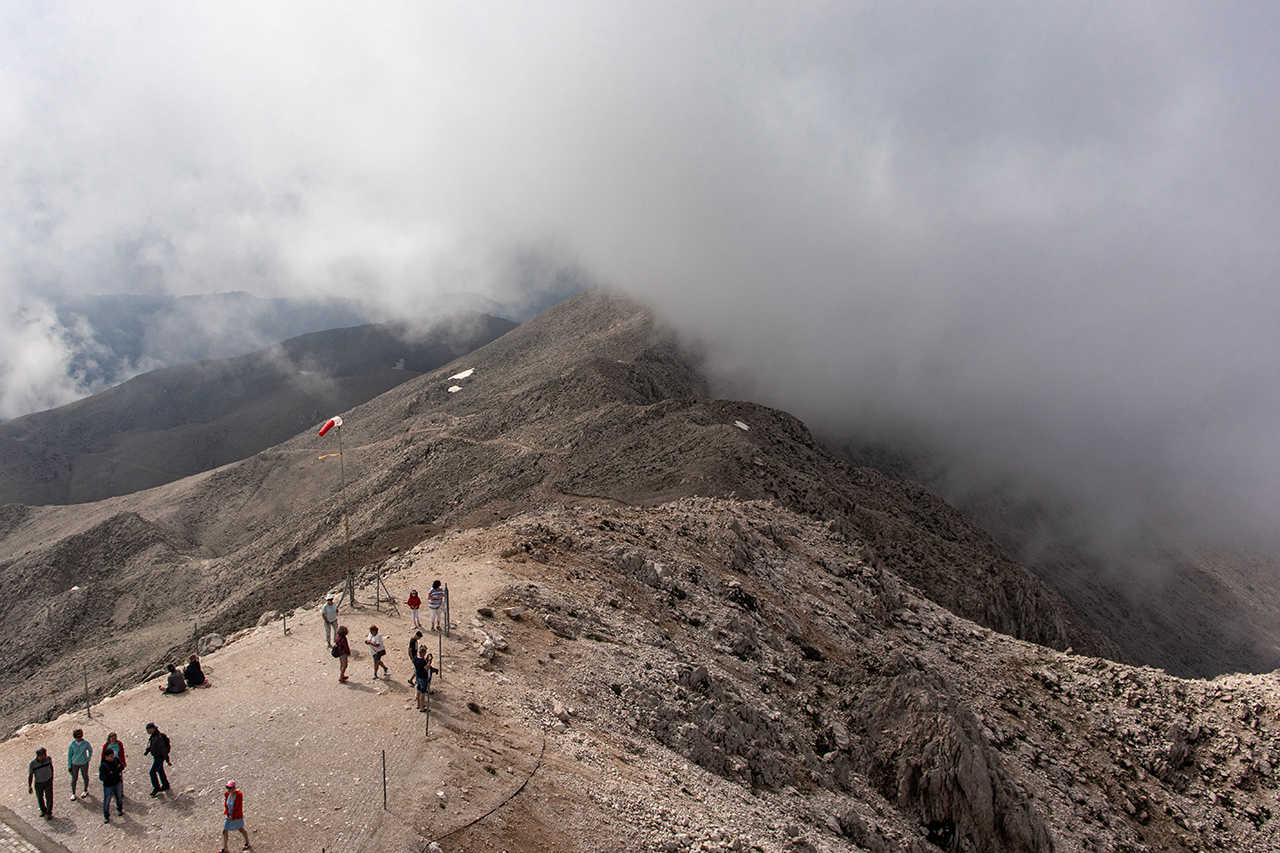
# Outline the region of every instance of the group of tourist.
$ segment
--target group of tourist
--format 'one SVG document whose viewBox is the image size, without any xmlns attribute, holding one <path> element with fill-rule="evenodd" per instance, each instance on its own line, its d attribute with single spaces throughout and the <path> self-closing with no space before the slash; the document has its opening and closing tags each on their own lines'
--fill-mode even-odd
<svg viewBox="0 0 1280 853">
<path fill-rule="evenodd" d="M 123 776 L 127 765 L 124 748 L 115 732 L 111 732 L 99 752 L 98 777 L 102 785 L 104 823 L 111 823 L 110 805 L 115 801 L 117 816 L 124 816 Z M 416 590 L 412 590 L 407 600 L 415 632 L 409 643 L 408 651 L 413 670 L 408 683 L 415 688 L 418 711 L 427 711 L 426 701 L 433 676 L 440 671 L 433 665 L 433 658 L 419 642 L 424 637 L 419 612 L 422 602 Z M 170 738 L 153 723 L 146 723 L 147 744 L 142 753 L 153 759 L 149 774 L 152 787 L 150 796 L 155 797 L 171 789 L 164 766 L 172 764 Z M 89 798 L 89 767 L 94 751 L 81 729 L 75 729 L 68 750 L 68 771 L 71 777 L 70 801 Z M 339 683 L 348 682 L 347 669 L 351 653 L 347 626 L 338 624 L 338 608 L 333 595 L 328 595 L 321 612 L 327 646 L 340 665 Z M 47 820 L 53 819 L 53 761 L 46 748 L 40 747 L 29 765 L 28 790 L 36 796 L 41 816 Z M 182 671 L 172 663 L 167 665 L 168 676 L 159 689 L 164 694 L 180 694 L 191 688 L 211 686 L 197 655 L 192 654 Z M 224 792 L 223 849 L 218 853 L 225 853 L 230 833 L 238 830 L 244 838 L 243 850 L 252 850 L 248 834 L 244 827 L 243 796 L 234 780 L 228 780 Z M 391 678 L 385 660 L 386 642 L 377 625 L 371 625 L 364 642 L 370 649 L 373 665 L 373 678 Z M 432 631 L 442 631 L 446 593 L 438 579 L 427 594 Z M 81 781 L 84 791 L 76 793 Z"/>
<path fill-rule="evenodd" d="M 413 671 L 408 683 L 416 688 L 417 708 L 424 713 L 427 709 L 426 699 L 433 675 L 440 671 L 433 665 L 433 656 L 418 646 L 423 634 L 419 612 L 422 601 L 415 588 L 410 593 L 405 603 L 410 609 L 413 627 L 417 629 L 409 644 L 409 656 Z M 339 661 L 338 683 L 346 683 L 349 679 L 347 672 L 351 652 L 348 626 L 339 624 L 337 603 L 334 595 L 330 594 L 321 610 L 326 644 L 332 656 Z M 387 651 L 385 639 L 377 625 L 371 625 L 364 642 L 369 648 L 373 665 L 372 679 L 389 678 L 390 673 L 385 660 Z M 440 580 L 435 580 L 427 596 L 428 609 L 431 616 L 431 631 L 442 631 L 446 596 Z"/>
<path fill-rule="evenodd" d="M 114 801 L 118 818 L 124 816 L 123 776 L 127 765 L 124 748 L 116 732 L 110 732 L 99 752 L 98 777 L 102 785 L 103 823 L 111 823 L 110 805 Z M 155 723 L 146 723 L 147 744 L 142 753 L 152 758 L 149 775 L 152 786 L 150 796 L 155 797 L 171 789 L 164 765 L 171 765 L 171 740 Z M 88 769 L 94 752 L 92 745 L 86 740 L 82 729 L 75 729 L 68 747 L 68 770 L 71 778 L 70 801 L 90 798 Z M 29 765 L 28 790 L 36 796 L 41 816 L 47 820 L 53 819 L 53 761 L 46 748 L 40 747 Z M 243 851 L 252 849 L 243 818 L 243 796 L 233 779 L 225 783 L 223 849 L 219 853 L 225 853 L 230 831 L 239 831 L 244 839 Z M 84 792 L 76 792 L 82 780 Z"/>
</svg>

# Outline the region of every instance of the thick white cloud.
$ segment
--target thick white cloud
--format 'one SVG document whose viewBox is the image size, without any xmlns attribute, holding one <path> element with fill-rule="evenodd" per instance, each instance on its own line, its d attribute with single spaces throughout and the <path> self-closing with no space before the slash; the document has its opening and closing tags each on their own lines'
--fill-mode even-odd
<svg viewBox="0 0 1280 853">
<path fill-rule="evenodd" d="M 0 174 L 3 178 L 3 294 L 12 306 L 52 289 L 353 293 L 419 311 L 440 291 L 510 289 L 513 252 L 539 251 L 649 299 L 686 333 L 704 338 L 722 377 L 831 429 L 924 441 L 960 463 L 957 473 L 1011 474 L 1064 491 L 1118 519 L 1158 494 L 1167 513 L 1212 512 L 1274 526 L 1280 414 L 1276 335 L 1280 122 L 1274 113 L 1276 12 L 1262 4 L 889 4 L 597 3 L 161 4 L 7 5 L 0 36 Z"/>
</svg>

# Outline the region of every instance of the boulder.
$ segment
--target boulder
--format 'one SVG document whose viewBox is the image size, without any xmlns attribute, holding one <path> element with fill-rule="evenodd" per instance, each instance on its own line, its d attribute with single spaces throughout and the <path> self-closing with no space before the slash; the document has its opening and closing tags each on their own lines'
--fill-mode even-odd
<svg viewBox="0 0 1280 853">
<path fill-rule="evenodd" d="M 197 645 L 197 653 L 201 655 L 205 655 L 217 650 L 226 645 L 226 641 L 224 637 L 217 633 L 210 633 L 201 637 Z"/>
</svg>

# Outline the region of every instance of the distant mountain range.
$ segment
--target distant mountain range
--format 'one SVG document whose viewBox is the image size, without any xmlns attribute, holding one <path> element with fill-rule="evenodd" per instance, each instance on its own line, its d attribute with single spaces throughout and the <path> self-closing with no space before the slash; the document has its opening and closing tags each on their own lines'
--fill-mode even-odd
<svg viewBox="0 0 1280 853">
<path fill-rule="evenodd" d="M 250 354 L 151 371 L 92 397 L 0 424 L 0 501 L 31 504 L 78 503 L 134 492 L 241 459 L 287 439 L 316 422 L 364 402 L 406 380 L 453 360 L 514 328 L 513 322 L 484 314 L 462 314 L 422 331 L 383 325 L 364 325 L 311 333 Z M 314 312 L 312 320 L 338 317 Z"/>
</svg>

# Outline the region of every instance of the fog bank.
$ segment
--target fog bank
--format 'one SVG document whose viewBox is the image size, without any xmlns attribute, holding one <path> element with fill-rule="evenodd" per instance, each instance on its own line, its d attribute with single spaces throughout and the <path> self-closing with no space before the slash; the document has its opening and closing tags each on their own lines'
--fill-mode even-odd
<svg viewBox="0 0 1280 853">
<path fill-rule="evenodd" d="M 632 292 L 705 347 L 723 389 L 788 408 L 830 434 L 926 448 L 957 494 L 995 484 L 1067 498 L 1106 535 L 1158 523 L 1230 538 L 1275 530 L 1280 466 L 1276 327 L 1280 181 L 1275 10 L 1248 3 L 1074 6 L 1057 9 L 1013 3 L 921 4 L 559 3 L 535 8 L 461 4 L 218 3 L 196 8 L 125 2 L 79 8 L 5 7 L 0 26 L 0 175 L 3 179 L 0 292 L 9 306 L 0 328 L 3 393 L 54 401 L 65 391 L 58 330 L 46 323 L 50 294 L 246 290 L 263 295 L 358 297 L 396 315 L 430 314 L 440 295 L 464 290 L 498 300 L 538 299 L 566 280 L 593 280 Z"/>
</svg>

